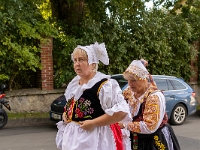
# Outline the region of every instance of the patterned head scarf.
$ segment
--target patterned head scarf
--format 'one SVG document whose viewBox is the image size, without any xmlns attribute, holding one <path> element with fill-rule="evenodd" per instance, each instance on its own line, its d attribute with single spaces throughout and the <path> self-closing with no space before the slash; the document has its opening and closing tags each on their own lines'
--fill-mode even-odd
<svg viewBox="0 0 200 150">
<path fill-rule="evenodd" d="M 131 63 L 123 74 L 126 75 L 124 74 L 128 73 L 138 78 L 140 79 L 138 80 L 144 80 L 148 78 L 149 77 L 149 73 L 141 61 L 142 60 L 133 60 L 132 63 Z"/>
<path fill-rule="evenodd" d="M 109 64 L 109 60 L 106 48 L 104 43 L 98 44 L 98 42 L 93 43 L 95 44 L 91 44 L 87 46 L 83 46 L 79 45 L 73 50 L 79 49 L 79 48 L 86 51 L 88 58 L 88 63 L 90 64 L 95 63 L 99 64 L 99 60 L 100 61 L 104 64 L 107 65 Z M 73 52 L 71 55 L 72 60 L 74 61 L 73 58 Z"/>
</svg>

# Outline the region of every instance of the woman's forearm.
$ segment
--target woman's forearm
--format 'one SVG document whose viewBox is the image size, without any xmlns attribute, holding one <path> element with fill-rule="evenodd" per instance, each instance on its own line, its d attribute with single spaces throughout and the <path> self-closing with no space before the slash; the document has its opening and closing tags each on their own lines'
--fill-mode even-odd
<svg viewBox="0 0 200 150">
<path fill-rule="evenodd" d="M 111 116 L 110 116 L 107 114 L 105 114 L 97 118 L 93 119 L 93 122 L 95 126 L 103 126 L 113 124 L 118 122 L 125 118 L 125 116 L 128 114 L 124 112 L 118 112 L 116 113 L 115 113 Z"/>
</svg>

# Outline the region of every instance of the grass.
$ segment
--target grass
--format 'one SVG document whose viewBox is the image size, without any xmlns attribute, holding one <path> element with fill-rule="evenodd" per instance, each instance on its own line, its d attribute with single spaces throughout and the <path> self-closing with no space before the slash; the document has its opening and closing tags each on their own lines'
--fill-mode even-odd
<svg viewBox="0 0 200 150">
<path fill-rule="evenodd" d="M 8 111 L 8 117 L 11 119 L 16 119 L 31 118 L 49 118 L 49 113 L 40 113 L 42 112 L 38 113 L 40 112 L 34 113 L 26 113 L 28 112 L 24 113 L 9 113 Z M 200 105 L 197 105 L 197 110 L 200 110 Z"/>
<path fill-rule="evenodd" d="M 200 110 L 200 105 L 197 105 L 197 110 Z"/>
<path fill-rule="evenodd" d="M 16 119 L 31 118 L 49 118 L 49 113 L 42 113 L 36 112 L 38 113 L 8 113 L 8 118 L 11 119 Z"/>
</svg>

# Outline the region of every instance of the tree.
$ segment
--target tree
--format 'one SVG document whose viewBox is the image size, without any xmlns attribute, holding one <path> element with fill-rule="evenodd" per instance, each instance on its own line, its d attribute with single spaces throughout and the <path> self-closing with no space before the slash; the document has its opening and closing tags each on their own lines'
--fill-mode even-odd
<svg viewBox="0 0 200 150">
<path fill-rule="evenodd" d="M 160 74 L 173 75 L 184 78 L 187 82 L 192 73 L 190 69 L 190 61 L 197 52 L 191 46 L 191 42 L 199 38 L 199 31 L 196 30 L 199 28 L 199 6 L 197 1 L 189 0 L 187 7 L 183 7 L 181 14 L 176 14 L 171 7 L 177 4 L 178 1 L 154 1 L 154 7 L 150 9 L 145 8 L 145 1 L 137 0 L 132 1 L 128 0 L 114 0 L 110 1 L 100 0 L 95 1 L 91 0 L 36 0 L 32 1 L 10 0 L 7 2 L 1 2 L 0 17 L 5 22 L 1 22 L 2 29 L 0 29 L 1 42 L 0 47 L 1 47 L 0 54 L 2 57 L 6 57 L 6 65 L 2 64 L 1 73 L 6 72 L 4 78 L 9 76 L 10 84 L 15 75 L 22 78 L 25 69 L 24 79 L 28 77 L 28 72 L 40 69 L 39 55 L 39 41 L 45 36 L 52 36 L 57 35 L 54 41 L 54 48 L 53 52 L 54 60 L 55 87 L 60 87 L 65 83 L 69 82 L 75 74 L 72 67 L 71 54 L 76 45 L 85 45 L 93 43 L 96 41 L 100 42 L 105 42 L 108 52 L 110 60 L 110 66 L 99 65 L 99 70 L 108 74 L 122 73 L 132 60 L 143 58 L 149 61 L 148 69 L 153 74 Z M 59 34 L 53 32 L 58 30 Z M 162 2 L 162 7 L 160 7 L 160 2 Z M 49 17 L 51 13 L 53 17 Z M 193 22 L 198 19 L 198 22 Z"/>
<path fill-rule="evenodd" d="M 21 88 L 19 83 L 22 79 L 25 84 L 30 82 L 29 77 L 32 72 L 36 72 L 38 68 L 41 69 L 40 58 L 39 56 L 40 52 L 40 41 L 46 36 L 52 36 L 56 35 L 56 29 L 48 22 L 43 19 L 41 14 L 34 1 L 24 0 L 23 1 L 19 0 L 10 0 L 6 1 L 0 1 L 0 19 L 2 20 L 0 23 L 1 26 L 0 31 L 0 58 L 2 62 L 0 69 L 0 74 L 4 76 L 4 78 L 0 78 L 1 81 L 5 83 L 8 78 L 8 84 L 10 91 L 14 87 Z M 21 79 L 20 81 L 15 80 L 17 79 Z"/>
<path fill-rule="evenodd" d="M 79 44 L 83 45 L 93 43 L 96 41 L 106 43 L 111 65 L 107 66 L 100 66 L 99 69 L 108 74 L 122 73 L 124 70 L 130 63 L 134 59 L 138 59 L 143 58 L 149 61 L 149 66 L 148 68 L 152 74 L 163 74 L 181 77 L 188 81 L 192 73 L 190 67 L 190 61 L 195 56 L 196 52 L 191 46 L 193 27 L 181 14 L 178 15 L 173 13 L 169 13 L 170 11 L 169 7 L 164 8 L 164 4 L 162 8 L 158 7 L 160 3 L 155 3 L 154 7 L 150 10 L 145 7 L 145 2 L 140 0 L 130 1 L 127 0 L 117 1 L 118 0 L 106 1 L 101 0 L 101 5 L 94 5 L 95 2 L 89 1 L 85 1 L 84 9 L 85 11 L 82 23 L 77 27 L 80 27 L 78 34 L 64 35 L 67 47 L 58 50 L 61 52 L 62 56 L 57 52 L 56 58 L 65 62 L 65 67 L 57 68 L 56 75 L 57 83 L 62 84 L 57 81 L 69 81 L 73 74 L 73 70 L 71 66 L 70 54 L 75 46 Z M 109 13 L 105 12 L 109 9 Z M 63 56 L 63 60 L 59 58 Z"/>
</svg>

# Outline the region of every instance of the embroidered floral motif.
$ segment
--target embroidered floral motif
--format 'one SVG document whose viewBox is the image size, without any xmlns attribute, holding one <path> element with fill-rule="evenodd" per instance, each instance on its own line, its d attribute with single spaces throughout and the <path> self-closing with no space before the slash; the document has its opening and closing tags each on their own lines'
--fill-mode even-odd
<svg viewBox="0 0 200 150">
<path fill-rule="evenodd" d="M 137 111 L 139 102 L 137 99 L 135 99 L 130 88 L 131 87 L 127 87 L 123 92 L 123 95 L 124 97 L 132 108 L 133 108 L 133 111 L 131 113 L 133 117 L 135 115 L 133 114 Z"/>
<path fill-rule="evenodd" d="M 76 104 L 75 114 L 75 118 L 92 118 L 91 114 L 95 111 L 94 110 L 91 106 L 90 108 L 91 104 L 91 101 L 83 98 L 80 98 L 80 99 L 76 101 L 75 106 Z"/>
<path fill-rule="evenodd" d="M 133 61 L 126 70 L 125 72 L 129 72 L 127 73 L 131 74 L 136 77 L 140 79 L 138 80 L 144 80 L 148 77 L 148 73 L 149 74 L 147 70 L 145 70 L 138 66 L 138 64 L 135 64 L 134 61 Z"/>
<path fill-rule="evenodd" d="M 138 135 L 135 133 L 133 133 L 133 150 L 137 150 L 138 148 Z"/>
<path fill-rule="evenodd" d="M 123 94 L 126 100 L 127 100 L 131 107 L 132 108 L 131 111 L 132 116 L 136 116 L 134 115 L 137 114 L 139 110 L 140 103 L 143 103 L 145 99 L 145 108 L 142 116 L 141 117 L 143 118 L 138 117 L 137 120 L 140 121 L 144 121 L 149 129 L 150 130 L 154 130 L 156 127 L 156 123 L 157 125 L 160 116 L 159 115 L 159 110 L 160 112 L 159 105 L 159 100 L 158 96 L 154 95 L 152 96 L 150 95 L 149 97 L 149 93 L 151 93 L 157 90 L 157 89 L 155 86 L 151 85 L 150 86 L 140 99 L 135 99 L 134 94 L 133 96 L 131 90 L 128 86 L 124 91 Z M 139 133 L 140 131 L 140 125 L 136 123 L 130 125 L 130 129 L 132 128 L 131 132 L 132 131 Z"/>
<path fill-rule="evenodd" d="M 159 103 L 159 99 L 157 95 L 151 95 L 153 96 L 149 96 L 146 102 L 145 106 L 144 115 L 143 113 L 143 118 L 146 123 L 146 124 L 149 129 L 149 130 L 153 130 L 155 129 L 158 122 L 160 118 L 160 114 L 159 116 L 160 110 Z"/>
<path fill-rule="evenodd" d="M 123 91 L 123 95 L 125 99 L 125 100 L 130 101 L 133 99 L 132 96 L 133 98 L 131 90 L 130 91 L 130 87 L 128 87 Z"/>
<path fill-rule="evenodd" d="M 74 110 L 75 116 L 75 118 L 92 118 L 91 114 L 95 111 L 94 110 L 91 106 L 90 108 L 91 104 L 92 103 L 88 100 L 83 98 L 80 98 L 80 99 L 76 101 L 73 98 L 71 99 L 67 102 L 65 108 L 66 106 L 65 110 L 66 108 L 66 115 L 68 116 L 66 116 L 70 121 L 72 118 L 73 110 Z M 74 107 L 76 107 L 75 110 L 74 109 Z"/>
<path fill-rule="evenodd" d="M 66 118 L 70 120 L 72 119 L 73 110 L 74 106 L 74 98 L 71 99 L 67 102 L 65 107 L 66 113 Z"/>
<path fill-rule="evenodd" d="M 166 147 L 165 146 L 162 142 L 161 144 L 161 141 L 160 141 L 158 136 L 156 135 L 155 134 L 154 139 L 155 144 L 158 148 L 158 150 L 165 150 Z"/>
</svg>

